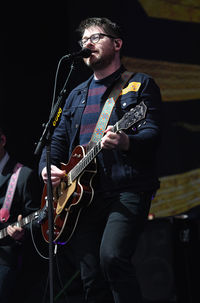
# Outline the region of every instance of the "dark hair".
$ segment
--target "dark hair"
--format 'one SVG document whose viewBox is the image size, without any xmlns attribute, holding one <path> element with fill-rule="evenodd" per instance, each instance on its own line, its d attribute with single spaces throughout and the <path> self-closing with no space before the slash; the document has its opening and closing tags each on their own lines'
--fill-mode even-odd
<svg viewBox="0 0 200 303">
<path fill-rule="evenodd" d="M 107 18 L 101 17 L 103 18 L 97 17 L 90 17 L 92 18 L 88 18 L 82 21 L 77 29 L 77 32 L 80 34 L 81 38 L 85 30 L 86 29 L 92 26 L 98 26 L 102 28 L 106 34 L 113 36 L 117 38 L 121 38 L 123 41 L 123 36 L 121 28 L 118 25 Z"/>
</svg>

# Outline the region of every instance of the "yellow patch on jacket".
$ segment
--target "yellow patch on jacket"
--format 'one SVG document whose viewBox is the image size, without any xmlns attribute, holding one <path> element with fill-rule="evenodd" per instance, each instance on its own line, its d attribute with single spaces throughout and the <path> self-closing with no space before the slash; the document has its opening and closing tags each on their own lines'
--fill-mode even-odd
<svg viewBox="0 0 200 303">
<path fill-rule="evenodd" d="M 141 85 L 141 83 L 139 82 L 130 82 L 127 87 L 123 89 L 120 95 L 122 95 L 126 94 L 131 91 L 136 91 L 134 92 L 138 91 Z"/>
</svg>

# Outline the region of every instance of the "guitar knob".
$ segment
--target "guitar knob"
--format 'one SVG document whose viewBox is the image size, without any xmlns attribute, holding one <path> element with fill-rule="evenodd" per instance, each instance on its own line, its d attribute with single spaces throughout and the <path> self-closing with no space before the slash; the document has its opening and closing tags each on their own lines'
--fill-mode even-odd
<svg viewBox="0 0 200 303">
<path fill-rule="evenodd" d="M 135 127 L 132 128 L 132 129 L 135 134 L 137 132 L 137 128 Z"/>
</svg>

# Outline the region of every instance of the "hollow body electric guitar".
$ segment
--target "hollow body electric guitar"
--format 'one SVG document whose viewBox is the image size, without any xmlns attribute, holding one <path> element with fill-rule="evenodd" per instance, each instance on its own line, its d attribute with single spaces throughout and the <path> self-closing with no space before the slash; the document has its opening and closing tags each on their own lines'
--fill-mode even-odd
<svg viewBox="0 0 200 303">
<path fill-rule="evenodd" d="M 96 156 L 101 150 L 101 139 L 99 142 L 95 143 L 89 151 L 83 146 L 79 145 L 74 149 L 68 163 L 66 164 L 61 163 L 61 169 L 66 171 L 66 176 L 61 181 L 60 185 L 53 189 L 53 242 L 59 244 L 66 244 L 70 239 L 77 225 L 80 214 L 82 209 L 90 204 L 94 195 L 94 191 L 92 187 L 92 180 L 97 172 L 96 161 Z M 113 126 L 111 130 L 116 133 L 129 128 L 138 122 L 145 118 L 147 108 L 143 101 L 128 112 Z M 49 231 L 48 220 L 46 219 L 41 226 L 43 238 L 47 242 L 49 242 Z M 44 207 L 47 202 L 47 187 L 46 183 L 43 190 L 41 206 Z"/>
</svg>

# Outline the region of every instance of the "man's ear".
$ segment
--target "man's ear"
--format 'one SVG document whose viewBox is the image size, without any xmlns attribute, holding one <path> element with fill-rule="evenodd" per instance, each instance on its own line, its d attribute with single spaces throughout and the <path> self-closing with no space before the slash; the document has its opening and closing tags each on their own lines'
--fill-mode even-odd
<svg viewBox="0 0 200 303">
<path fill-rule="evenodd" d="M 123 43 L 121 39 L 120 38 L 116 38 L 114 41 L 116 50 L 120 50 L 122 46 Z"/>
</svg>

